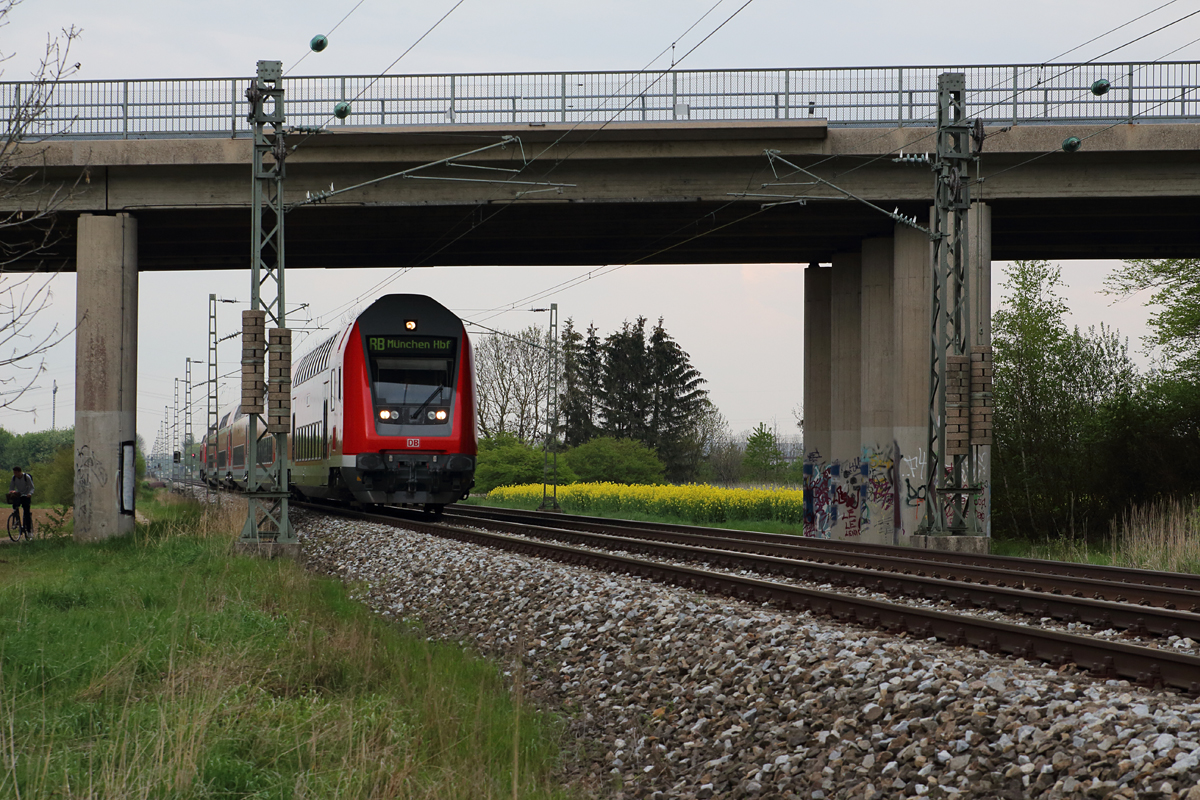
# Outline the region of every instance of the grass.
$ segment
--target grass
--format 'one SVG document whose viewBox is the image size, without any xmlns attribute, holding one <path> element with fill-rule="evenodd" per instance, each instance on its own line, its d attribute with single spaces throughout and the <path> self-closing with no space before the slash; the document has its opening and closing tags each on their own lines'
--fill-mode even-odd
<svg viewBox="0 0 1200 800">
<path fill-rule="evenodd" d="M 1130 508 L 1110 522 L 1110 534 L 1106 540 L 1090 541 L 1084 537 L 1067 537 L 1055 540 L 994 540 L 992 550 L 995 554 L 1173 572 L 1200 573 L 1200 497 L 1182 499 L 1165 499 Z"/>
<path fill-rule="evenodd" d="M 734 530 L 742 530 L 803 536 L 804 532 L 802 524 L 780 522 L 773 520 L 737 520 L 730 522 L 719 523 L 713 522 L 700 524 L 701 527 Z M 585 515 L 602 518 L 698 526 L 696 522 L 684 517 L 671 515 L 655 515 L 633 511 L 621 511 L 591 510 Z M 529 511 L 528 504 L 517 502 L 503 502 L 476 497 L 472 497 L 459 503 L 481 507 L 508 508 Z M 564 513 L 573 513 L 564 509 Z"/>
<path fill-rule="evenodd" d="M 991 554 L 996 555 L 1090 564 L 1103 566 L 1112 564 L 1111 543 L 1106 541 L 1092 542 L 1084 537 L 1068 537 L 1060 539 L 993 539 L 991 545 Z"/>
<path fill-rule="evenodd" d="M 1114 565 L 1166 571 L 1200 573 L 1200 498 L 1163 500 L 1146 505 L 1131 508 L 1111 523 L 1111 537 L 1113 541 L 1113 561 Z"/>
<path fill-rule="evenodd" d="M 231 530 L 239 529 L 245 507 L 206 512 L 198 504 L 161 494 L 141 509 L 156 520 L 129 537 L 85 546 L 66 539 L 37 540 L 0 551 L 0 763 L 0 797 L 211 798 L 565 798 L 551 780 L 559 739 L 552 721 L 520 709 L 497 666 L 455 647 L 429 642 L 415 630 L 403 631 L 371 614 L 340 582 L 305 573 L 297 564 L 231 556 Z"/>
</svg>

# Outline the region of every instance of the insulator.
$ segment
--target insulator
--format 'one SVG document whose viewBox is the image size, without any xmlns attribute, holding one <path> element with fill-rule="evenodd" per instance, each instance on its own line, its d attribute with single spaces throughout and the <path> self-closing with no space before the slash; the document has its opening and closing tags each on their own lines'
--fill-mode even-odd
<svg viewBox="0 0 1200 800">
<path fill-rule="evenodd" d="M 349 116 L 351 109 L 349 102 L 341 101 L 335 107 L 334 112 L 334 116 L 339 119 L 344 119 Z"/>
<path fill-rule="evenodd" d="M 319 34 L 310 39 L 310 47 L 313 52 L 321 52 L 328 47 L 328 38 L 324 35 Z"/>
<path fill-rule="evenodd" d="M 1098 96 L 1105 95 L 1110 90 L 1111 86 L 1110 82 L 1106 79 L 1101 78 L 1092 83 L 1090 89 L 1093 95 Z"/>
<path fill-rule="evenodd" d="M 1063 140 L 1061 147 L 1064 152 L 1072 153 L 1078 151 L 1082 144 L 1081 140 L 1077 137 L 1072 136 Z"/>
</svg>

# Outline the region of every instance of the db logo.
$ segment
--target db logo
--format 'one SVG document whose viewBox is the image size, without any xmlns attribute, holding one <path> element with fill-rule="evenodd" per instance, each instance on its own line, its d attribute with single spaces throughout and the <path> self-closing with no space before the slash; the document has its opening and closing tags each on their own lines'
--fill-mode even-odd
<svg viewBox="0 0 1200 800">
<path fill-rule="evenodd" d="M 420 448 L 420 438 L 408 438 L 407 441 L 407 446 L 411 448 Z"/>
</svg>

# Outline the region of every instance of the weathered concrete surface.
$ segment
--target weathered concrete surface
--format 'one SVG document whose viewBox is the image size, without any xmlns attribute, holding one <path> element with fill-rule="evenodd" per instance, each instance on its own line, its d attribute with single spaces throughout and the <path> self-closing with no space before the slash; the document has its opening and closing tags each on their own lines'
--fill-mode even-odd
<svg viewBox="0 0 1200 800">
<path fill-rule="evenodd" d="M 990 550 L 990 537 L 980 536 L 914 536 L 911 540 L 912 547 L 942 551 L 975 554 L 987 554 Z"/>
<path fill-rule="evenodd" d="M 894 370 L 893 410 L 894 440 L 899 449 L 896 492 L 900 518 L 900 529 L 897 544 L 907 544 L 915 534 L 923 517 L 927 468 L 927 431 L 929 415 L 929 391 L 931 312 L 931 289 L 929 277 L 932 256 L 930 242 L 926 235 L 909 227 L 896 225 L 894 240 L 893 328 Z"/>
<path fill-rule="evenodd" d="M 895 152 L 920 153 L 933 149 L 932 128 L 825 128 L 821 120 L 754 123 L 628 123 L 599 130 L 557 125 L 446 125 L 337 131 L 308 138 L 288 159 L 287 198 L 299 202 L 307 193 L 342 187 L 443 158 L 517 133 L 523 142 L 472 157 L 473 164 L 523 169 L 517 179 L 571 184 L 560 191 L 519 195 L 527 186 L 428 180 L 391 180 L 291 213 L 289 267 L 311 267 L 488 264 L 724 263 L 829 261 L 833 253 L 857 249 L 864 238 L 891 236 L 891 220 L 824 185 L 785 186 L 807 178 L 801 173 L 774 180 L 763 151 L 770 148 L 847 190 L 883 206 L 922 216 L 934 194 L 928 167 L 894 162 Z M 989 129 L 977 175 L 986 180 L 975 192 L 994 208 L 994 256 L 1000 258 L 1200 257 L 1200 123 L 1125 125 L 1029 125 Z M 249 224 L 247 174 L 252 145 L 245 139 L 53 141 L 44 145 L 49 180 L 75 186 L 62 213 L 134 211 L 139 215 L 141 267 L 146 270 L 244 268 Z M 765 210 L 747 192 L 827 198 Z M 424 174 L 456 178 L 504 176 L 442 166 Z M 1068 134 L 1086 138 L 1082 150 L 1068 155 L 1058 148 Z M 70 240 L 60 254 L 68 270 L 75 268 Z"/>
<path fill-rule="evenodd" d="M 894 544 L 894 516 L 893 453 L 894 322 L 893 318 L 894 242 L 889 236 L 865 240 L 862 247 L 861 310 L 861 350 L 860 465 L 863 483 L 860 499 L 860 533 L 862 542 L 876 544 Z"/>
<path fill-rule="evenodd" d="M 834 511 L 833 539 L 859 539 L 859 519 L 860 483 L 857 468 L 861 451 L 861 329 L 862 301 L 861 297 L 862 261 L 861 250 L 852 252 L 835 254 L 831 270 L 831 286 L 830 447 L 833 495 L 831 501 Z"/>
<path fill-rule="evenodd" d="M 98 540 L 132 532 L 135 521 L 132 492 L 122 499 L 122 443 L 136 440 L 137 308 L 137 221 L 127 213 L 114 216 L 82 215 L 79 221 L 77 299 L 75 420 L 74 538 L 78 541 Z"/>
<path fill-rule="evenodd" d="M 803 442 L 805 449 L 804 479 L 805 535 L 829 538 L 832 524 L 828 502 L 828 466 L 830 458 L 830 371 L 831 343 L 830 312 L 831 270 L 812 262 L 805 270 L 805 287 L 803 372 L 804 416 Z"/>
<path fill-rule="evenodd" d="M 417 133 L 401 130 L 325 134 L 308 139 L 288 160 L 287 196 L 294 201 L 334 184 L 340 188 L 498 141 L 501 136 L 519 134 L 523 143 L 471 156 L 470 163 L 521 168 L 523 156 L 535 159 L 520 179 L 576 184 L 537 203 L 639 201 L 729 201 L 731 192 L 746 191 L 749 171 L 762 171 L 761 182 L 773 182 L 763 151 L 771 148 L 861 197 L 880 202 L 929 201 L 933 182 L 927 166 L 894 163 L 894 154 L 933 150 L 932 128 L 857 129 L 802 130 L 807 137 L 782 136 L 779 128 L 760 126 L 732 130 L 711 125 L 691 130 L 677 126 L 645 132 L 642 138 L 614 137 L 624 131 L 602 131 L 586 141 L 539 141 L 566 132 L 552 127 L 492 126 L 470 131 L 469 139 L 431 125 Z M 1178 197 L 1194 194 L 1200 177 L 1200 124 L 1116 126 L 1022 126 L 1003 133 L 995 129 L 986 141 L 979 173 L 985 180 L 986 199 Z M 86 169 L 89 177 L 65 205 L 83 211 L 249 205 L 245 174 L 252 157 L 250 140 L 206 139 L 51 142 L 43 147 L 52 174 L 70 180 Z M 510 200 L 527 187 L 455 182 L 393 180 L 329 200 L 328 206 L 455 204 Z M 1071 155 L 1060 151 L 1061 141 L 1069 135 L 1088 136 L 1083 149 Z M 838 200 L 843 196 L 829 186 L 810 186 L 802 194 Z M 481 177 L 444 166 L 428 173 L 459 177 Z"/>
</svg>

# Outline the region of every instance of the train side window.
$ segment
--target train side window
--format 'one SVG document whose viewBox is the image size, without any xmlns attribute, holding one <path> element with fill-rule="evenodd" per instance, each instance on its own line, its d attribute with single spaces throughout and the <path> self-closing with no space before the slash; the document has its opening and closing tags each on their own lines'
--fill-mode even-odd
<svg viewBox="0 0 1200 800">
<path fill-rule="evenodd" d="M 342 398 L 342 385 L 341 380 L 342 370 L 339 368 L 337 372 L 337 378 L 338 400 L 340 401 Z"/>
</svg>

